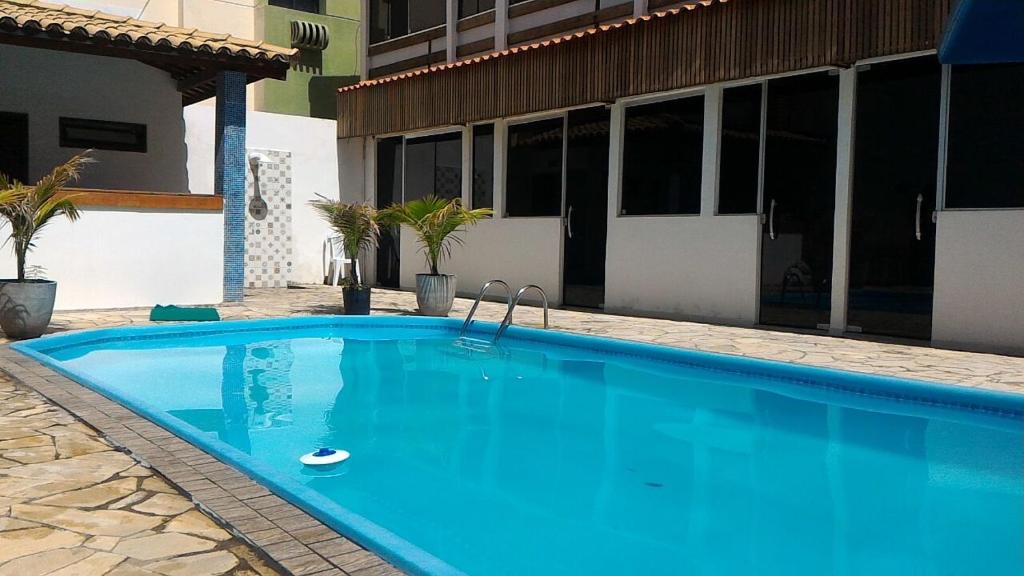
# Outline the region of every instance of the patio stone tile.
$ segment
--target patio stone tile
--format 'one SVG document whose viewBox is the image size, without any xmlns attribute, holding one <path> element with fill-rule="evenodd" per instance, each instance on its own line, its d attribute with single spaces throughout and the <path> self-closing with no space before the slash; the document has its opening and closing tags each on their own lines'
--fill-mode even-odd
<svg viewBox="0 0 1024 576">
<path fill-rule="evenodd" d="M 330 558 L 343 555 L 355 551 L 362 549 L 359 545 L 343 537 L 336 537 L 331 539 L 310 544 L 310 548 L 324 556 Z"/>
<path fill-rule="evenodd" d="M 380 558 L 364 550 L 357 550 L 331 559 L 336 565 L 343 570 L 350 573 L 363 569 L 374 567 L 384 563 Z"/>
<path fill-rule="evenodd" d="M 289 536 L 289 540 L 282 542 L 261 546 L 262 548 L 276 560 L 281 561 L 290 558 L 297 557 L 308 554 L 312 551 L 309 548 Z"/>
<path fill-rule="evenodd" d="M 193 505 L 191 501 L 175 494 L 156 494 L 139 504 L 132 506 L 132 510 L 145 513 L 166 516 L 175 516 L 192 509 Z"/>
<path fill-rule="evenodd" d="M 49 550 L 22 557 L 7 563 L 0 568 L 0 576 L 42 576 L 78 562 L 92 556 L 94 552 L 86 548 L 59 548 L 57 549 Z"/>
<path fill-rule="evenodd" d="M 127 536 L 151 529 L 163 523 L 163 519 L 119 510 L 93 510 L 89 511 L 70 508 L 24 504 L 11 506 L 11 515 L 16 518 L 53 526 L 89 535 L 116 536 Z"/>
<path fill-rule="evenodd" d="M 161 561 L 145 565 L 147 569 L 166 576 L 214 576 L 227 573 L 239 564 L 239 558 L 226 551 L 217 551 Z"/>
<path fill-rule="evenodd" d="M 3 533 L 4 546 L 0 546 L 0 565 L 13 559 L 31 555 L 49 550 L 75 547 L 85 541 L 85 536 L 69 531 L 46 527 L 38 527 L 7 532 Z"/>
<path fill-rule="evenodd" d="M 349 572 L 350 576 L 400 576 L 404 573 L 389 564 L 383 563 L 378 565 Z"/>
<path fill-rule="evenodd" d="M 208 540 L 185 534 L 177 533 L 161 533 L 145 537 L 122 541 L 114 548 L 113 552 L 141 560 L 151 560 L 184 555 L 211 549 L 215 547 L 215 543 Z"/>
<path fill-rule="evenodd" d="M 302 556 L 282 560 L 280 564 L 296 576 L 303 576 L 312 574 L 333 568 L 332 565 L 317 554 L 307 554 Z"/>
</svg>

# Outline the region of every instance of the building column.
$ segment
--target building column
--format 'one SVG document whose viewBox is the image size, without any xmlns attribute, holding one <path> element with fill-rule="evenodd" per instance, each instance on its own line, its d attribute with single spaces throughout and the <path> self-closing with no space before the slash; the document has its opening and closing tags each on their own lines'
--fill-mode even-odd
<svg viewBox="0 0 1024 576">
<path fill-rule="evenodd" d="M 647 14 L 648 10 L 648 0 L 633 0 L 634 10 L 633 17 L 638 18 Z"/>
<path fill-rule="evenodd" d="M 370 9 L 369 0 L 361 0 L 361 11 L 360 15 L 361 25 L 361 31 L 359 45 L 359 67 L 360 79 L 364 81 L 369 79 L 369 58 L 368 51 L 370 43 Z"/>
<path fill-rule="evenodd" d="M 446 7 L 446 50 L 447 62 L 450 63 L 457 61 L 457 56 L 458 34 L 457 27 L 459 11 L 459 0 L 447 0 Z"/>
<path fill-rule="evenodd" d="M 502 51 L 508 48 L 507 40 L 508 32 L 508 0 L 495 0 L 494 46 L 494 51 Z"/>
<path fill-rule="evenodd" d="M 835 335 L 845 333 L 847 326 L 847 311 L 849 278 L 850 234 L 852 211 L 852 195 L 854 159 L 855 118 L 857 71 L 854 66 L 840 71 L 836 177 L 834 223 L 831 310 L 829 333 Z"/>
<path fill-rule="evenodd" d="M 224 196 L 223 298 L 225 302 L 238 302 L 243 300 L 244 279 L 245 245 L 246 128 L 246 74 L 236 71 L 222 71 L 217 76 L 215 146 L 215 193 Z"/>
<path fill-rule="evenodd" d="M 717 197 L 719 178 L 722 106 L 723 90 L 721 86 L 711 86 L 705 90 L 705 100 L 703 134 L 703 144 L 700 216 L 705 217 L 713 217 L 717 211 Z"/>
</svg>

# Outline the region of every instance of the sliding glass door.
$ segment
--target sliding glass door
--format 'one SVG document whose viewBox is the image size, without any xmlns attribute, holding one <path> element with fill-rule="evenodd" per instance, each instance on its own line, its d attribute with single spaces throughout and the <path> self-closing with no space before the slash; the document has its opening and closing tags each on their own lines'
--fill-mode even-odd
<svg viewBox="0 0 1024 576">
<path fill-rule="evenodd" d="M 402 137 L 379 139 L 376 146 L 376 205 L 379 210 L 401 201 L 403 177 Z M 395 288 L 399 287 L 400 256 L 398 231 L 390 228 L 382 228 L 377 250 L 376 267 L 377 283 L 381 286 Z"/>
<path fill-rule="evenodd" d="M 941 66 L 935 56 L 872 65 L 858 72 L 848 311 L 848 329 L 867 333 L 925 339 L 931 336 L 935 254 L 935 226 L 931 216 L 935 207 L 939 136 Z"/>
<path fill-rule="evenodd" d="M 766 86 L 763 204 L 764 218 L 761 261 L 760 302 L 760 323 L 803 328 L 826 328 L 830 319 L 838 118 L 838 76 L 825 73 L 817 73 L 769 81 Z"/>
</svg>

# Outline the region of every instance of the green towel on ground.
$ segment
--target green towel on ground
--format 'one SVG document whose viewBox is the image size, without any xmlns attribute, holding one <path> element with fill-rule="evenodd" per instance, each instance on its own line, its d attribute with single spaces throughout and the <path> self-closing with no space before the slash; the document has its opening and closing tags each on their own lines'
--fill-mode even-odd
<svg viewBox="0 0 1024 576">
<path fill-rule="evenodd" d="M 150 321 L 158 322 L 161 321 L 219 321 L 220 317 L 218 312 L 215 308 L 189 307 L 180 307 L 172 305 L 167 306 L 157 305 L 152 310 L 150 316 Z"/>
</svg>

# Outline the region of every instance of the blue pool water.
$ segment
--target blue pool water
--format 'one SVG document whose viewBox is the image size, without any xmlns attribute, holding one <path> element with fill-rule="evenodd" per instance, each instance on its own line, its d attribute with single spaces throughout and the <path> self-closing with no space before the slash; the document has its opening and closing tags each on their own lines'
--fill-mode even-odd
<svg viewBox="0 0 1024 576">
<path fill-rule="evenodd" d="M 411 572 L 487 575 L 606 574 L 807 575 L 1024 574 L 1024 397 L 888 379 L 518 328 L 511 329 L 499 349 L 480 352 L 456 346 L 456 321 L 400 318 L 347 319 L 316 318 L 105 330 L 49 337 L 16 347 L 189 438 L 244 469 L 308 511 Z M 332 471 L 314 473 L 297 462 L 299 456 L 323 445 L 348 450 L 353 457 Z"/>
</svg>

